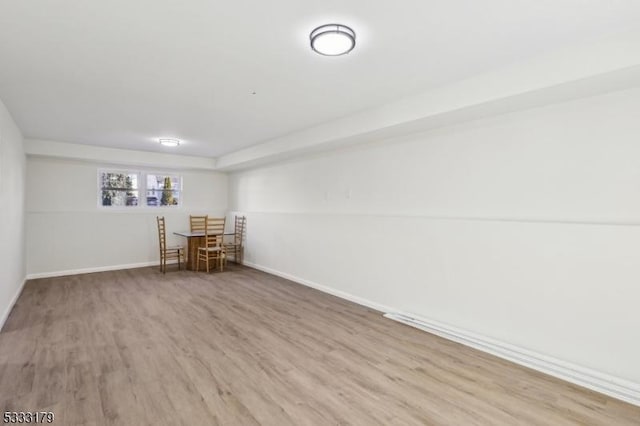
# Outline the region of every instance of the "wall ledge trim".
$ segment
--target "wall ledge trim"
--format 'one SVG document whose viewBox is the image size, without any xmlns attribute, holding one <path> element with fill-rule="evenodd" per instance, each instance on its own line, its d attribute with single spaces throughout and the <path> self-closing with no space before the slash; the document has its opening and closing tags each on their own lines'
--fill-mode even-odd
<svg viewBox="0 0 640 426">
<path fill-rule="evenodd" d="M 388 318 L 473 348 L 560 379 L 640 407 L 640 384 L 542 354 L 514 345 L 496 340 L 483 335 L 444 324 L 436 321 L 399 312 L 393 308 L 286 273 L 245 260 L 244 265 L 321 291 L 381 312 L 385 312 L 384 317 Z"/>
<path fill-rule="evenodd" d="M 400 213 L 396 212 L 382 213 L 372 213 L 367 211 L 327 212 L 295 211 L 297 212 L 285 211 L 252 211 L 244 210 L 242 214 L 269 215 L 310 216 L 330 216 L 353 217 L 398 218 L 422 219 L 424 220 L 441 221 L 479 222 L 502 223 L 517 223 L 548 225 L 569 225 L 592 226 L 610 226 L 633 227 L 640 226 L 640 221 L 629 219 L 608 219 L 586 218 L 564 218 L 560 217 L 556 218 L 547 217 L 485 216 L 472 216 L 446 215 L 423 213 Z"/>
<path fill-rule="evenodd" d="M 27 277 L 24 277 L 21 283 L 6 309 L 5 310 L 0 318 L 0 330 L 1 332 L 12 310 L 20 296 L 28 279 Z"/>
</svg>

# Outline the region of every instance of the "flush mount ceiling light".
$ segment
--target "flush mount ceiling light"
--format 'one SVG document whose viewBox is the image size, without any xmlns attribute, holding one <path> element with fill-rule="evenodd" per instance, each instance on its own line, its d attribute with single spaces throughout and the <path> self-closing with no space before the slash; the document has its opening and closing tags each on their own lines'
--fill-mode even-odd
<svg viewBox="0 0 640 426">
<path fill-rule="evenodd" d="M 348 53 L 355 47 L 356 39 L 355 32 L 349 27 L 339 24 L 327 24 L 315 28 L 310 34 L 310 42 L 312 50 L 322 55 L 329 56 L 340 56 Z"/>
<path fill-rule="evenodd" d="M 164 146 L 172 147 L 176 147 L 180 145 L 180 141 L 176 139 L 165 138 L 161 138 L 160 140 L 159 138 L 159 143 Z"/>
</svg>

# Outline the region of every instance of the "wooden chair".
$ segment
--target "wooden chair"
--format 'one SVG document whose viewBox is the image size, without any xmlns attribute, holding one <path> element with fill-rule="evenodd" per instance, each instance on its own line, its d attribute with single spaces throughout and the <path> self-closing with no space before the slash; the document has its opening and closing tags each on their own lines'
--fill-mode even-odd
<svg viewBox="0 0 640 426">
<path fill-rule="evenodd" d="M 190 215 L 190 230 L 192 233 L 195 232 L 202 232 L 204 233 L 205 231 L 207 216 L 198 216 Z"/>
<path fill-rule="evenodd" d="M 162 273 L 166 273 L 166 265 L 168 259 L 177 259 L 178 263 L 178 270 L 182 269 L 181 268 L 181 261 L 184 257 L 184 252 L 182 246 L 174 246 L 168 247 L 166 243 L 166 232 L 165 221 L 164 217 L 157 217 L 158 234 L 159 238 L 160 260 L 160 270 Z"/>
<path fill-rule="evenodd" d="M 207 217 L 205 224 L 205 246 L 198 248 L 196 271 L 199 271 L 200 263 L 201 260 L 205 261 L 206 267 L 206 271 L 210 272 L 210 264 L 212 261 L 223 271 L 224 260 L 226 259 L 226 253 L 223 244 L 223 240 L 226 218 L 211 218 Z"/>
<path fill-rule="evenodd" d="M 204 236 L 205 230 L 207 217 L 206 215 L 198 216 L 190 215 L 190 232 L 195 233 L 202 233 Z M 190 245 L 188 254 L 190 259 L 197 259 L 197 249 L 204 244 L 204 237 L 200 238 L 195 238 L 192 240 L 196 243 Z M 190 260 L 189 261 L 192 269 L 195 267 L 194 261 Z"/>
<path fill-rule="evenodd" d="M 246 228 L 246 216 L 235 216 L 235 226 L 233 238 L 233 242 L 225 243 L 224 245 L 227 255 L 233 255 L 235 262 L 241 264 L 243 259 L 243 244 L 244 236 Z"/>
</svg>

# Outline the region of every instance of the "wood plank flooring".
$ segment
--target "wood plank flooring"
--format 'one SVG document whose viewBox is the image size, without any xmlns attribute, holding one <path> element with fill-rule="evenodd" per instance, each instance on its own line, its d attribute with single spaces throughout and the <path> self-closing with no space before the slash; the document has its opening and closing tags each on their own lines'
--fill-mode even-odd
<svg viewBox="0 0 640 426">
<path fill-rule="evenodd" d="M 601 395 L 381 317 L 380 313 L 252 269 L 232 265 L 223 273 L 169 272 L 162 276 L 155 267 L 28 281 L 0 336 L 0 403 L 3 410 L 54 412 L 59 425 L 546 425 L 640 425 L 640 408 Z"/>
</svg>

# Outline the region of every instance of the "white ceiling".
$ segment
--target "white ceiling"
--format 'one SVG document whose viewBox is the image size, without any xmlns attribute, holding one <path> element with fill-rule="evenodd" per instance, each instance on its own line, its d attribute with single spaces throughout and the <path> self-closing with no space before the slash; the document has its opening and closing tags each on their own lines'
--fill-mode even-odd
<svg viewBox="0 0 640 426">
<path fill-rule="evenodd" d="M 112 147 L 203 156 L 217 156 L 419 92 L 508 65 L 545 52 L 605 37 L 640 24 L 640 1 L 630 0 L 407 0 L 400 2 L 353 0 L 310 2 L 295 0 L 250 1 L 110 0 L 0 0 L 0 96 L 27 137 Z M 317 25 L 333 22 L 349 25 L 357 32 L 357 48 L 348 56 L 333 58 L 316 55 L 308 47 L 308 33 Z M 179 149 L 163 148 L 157 142 L 157 137 L 175 137 L 185 141 Z"/>
</svg>

